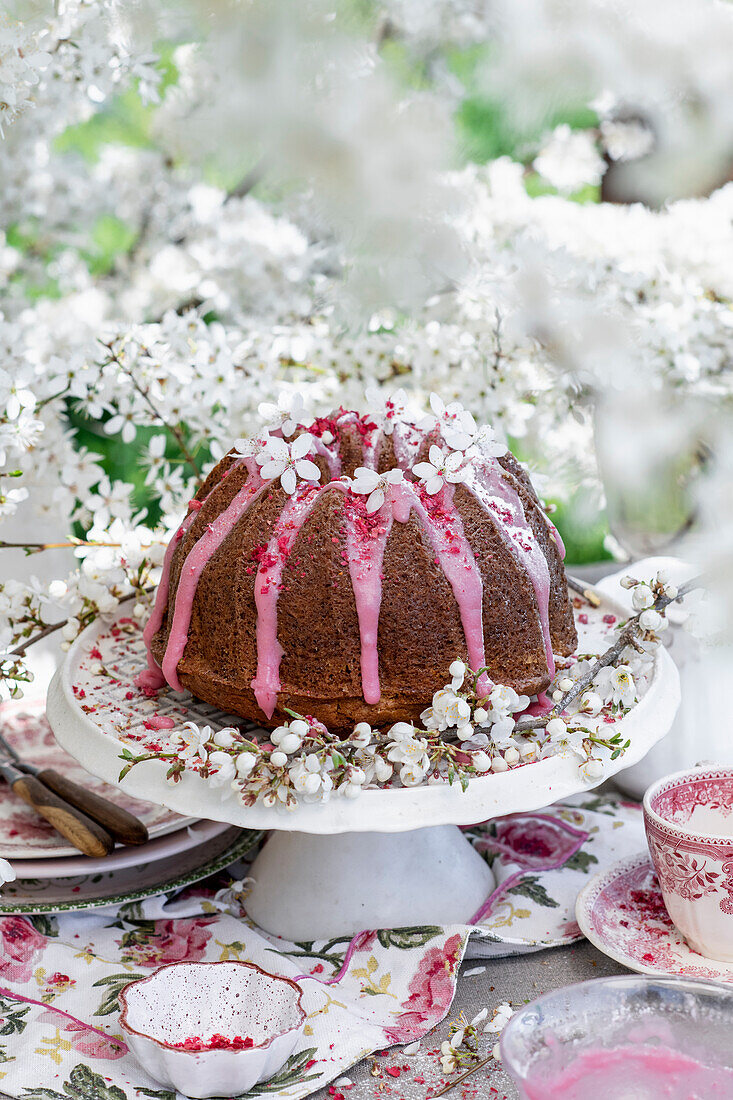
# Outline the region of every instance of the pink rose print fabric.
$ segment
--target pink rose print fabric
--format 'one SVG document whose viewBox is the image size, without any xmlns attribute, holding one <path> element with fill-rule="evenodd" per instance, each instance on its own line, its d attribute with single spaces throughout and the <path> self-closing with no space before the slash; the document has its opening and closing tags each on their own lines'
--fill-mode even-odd
<svg viewBox="0 0 733 1100">
<path fill-rule="evenodd" d="M 450 937 L 442 947 L 430 948 L 421 960 L 417 973 L 409 985 L 409 996 L 403 1005 L 403 1010 L 398 1017 L 398 1024 L 385 1029 L 385 1034 L 394 1043 L 407 1043 L 421 1036 L 446 1014 L 453 998 L 455 988 L 454 975 L 463 953 L 463 939 L 457 934 Z"/>
<path fill-rule="evenodd" d="M 69 1096 L 94 1096 L 96 1100 L 140 1100 L 153 1094 L 173 1100 L 140 1066 L 123 1042 L 119 1022 L 119 993 L 128 982 L 148 976 L 157 966 L 186 961 L 243 960 L 299 981 L 308 1018 L 306 1032 L 292 1057 L 265 1090 L 268 1096 L 299 1100 L 342 1076 L 366 1053 L 421 1038 L 450 1013 L 462 959 L 516 953 L 569 942 L 580 937 L 573 910 L 578 891 L 596 871 L 645 847 L 640 808 L 588 794 L 536 814 L 517 815 L 466 830 L 466 836 L 492 868 L 498 887 L 471 922 L 453 927 L 427 926 L 364 930 L 356 936 L 297 945 L 273 937 L 249 923 L 229 882 L 247 876 L 245 865 L 185 891 L 170 901 L 161 897 L 108 909 L 46 917 L 0 916 L 0 1058 L 3 1092 L 23 1100 L 69 1100 Z"/>
<path fill-rule="evenodd" d="M 158 922 L 154 930 L 137 938 L 133 932 L 130 936 L 125 936 L 118 942 L 123 951 L 123 959 L 137 966 L 156 968 L 161 965 L 183 961 L 201 961 L 204 957 L 207 943 L 211 936 L 210 926 L 215 918 L 198 918 L 187 920 L 183 919 Z"/>
<path fill-rule="evenodd" d="M 25 982 L 31 978 L 33 971 L 33 963 L 47 943 L 46 938 L 38 933 L 30 923 L 23 917 L 9 916 L 0 918 L 0 981 Z"/>
</svg>

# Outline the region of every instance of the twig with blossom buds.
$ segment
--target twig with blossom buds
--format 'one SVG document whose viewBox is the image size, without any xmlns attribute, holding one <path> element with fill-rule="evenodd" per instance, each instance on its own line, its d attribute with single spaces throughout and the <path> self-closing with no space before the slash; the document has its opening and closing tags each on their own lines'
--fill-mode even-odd
<svg viewBox="0 0 733 1100">
<path fill-rule="evenodd" d="M 156 419 L 172 436 L 176 442 L 185 460 L 192 469 L 201 483 L 202 477 L 201 470 L 187 444 L 182 430 L 179 425 L 170 422 L 158 408 L 150 396 L 149 391 L 139 383 L 131 367 L 124 363 L 120 350 L 115 350 L 114 341 L 99 341 L 109 354 L 109 362 L 115 364 L 130 380 L 133 387 L 146 403 Z M 145 354 L 145 349 L 140 350 Z"/>
<path fill-rule="evenodd" d="M 673 602 L 680 600 L 692 591 L 703 587 L 703 578 L 698 576 L 684 584 L 671 595 L 662 590 L 656 596 L 651 606 L 640 611 L 629 619 L 614 643 L 595 661 L 589 670 L 572 685 L 543 717 L 524 719 L 518 722 L 514 732 L 520 733 L 545 726 L 553 716 L 561 714 L 590 687 L 598 673 L 604 668 L 614 664 L 625 648 L 637 642 L 640 632 L 643 632 L 643 623 L 639 624 L 646 611 L 652 610 L 658 613 L 663 611 Z M 633 580 L 630 586 L 642 583 Z"/>
</svg>

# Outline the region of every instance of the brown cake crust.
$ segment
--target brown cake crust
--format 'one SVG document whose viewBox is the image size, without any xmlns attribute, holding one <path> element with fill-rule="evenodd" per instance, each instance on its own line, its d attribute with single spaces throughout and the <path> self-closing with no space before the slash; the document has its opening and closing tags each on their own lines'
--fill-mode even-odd
<svg viewBox="0 0 733 1100">
<path fill-rule="evenodd" d="M 416 720 L 448 678 L 448 667 L 457 656 L 470 663 L 459 605 L 420 518 L 412 511 L 406 522 L 394 521 L 384 549 L 378 628 L 379 703 L 367 704 L 363 698 L 359 617 L 347 559 L 346 493 L 343 485 L 330 484 L 326 458 L 314 455 L 324 485 L 285 558 L 277 600 L 277 640 L 283 651 L 276 708 L 269 720 L 258 704 L 252 684 L 258 668 L 256 586 L 259 563 L 289 498 L 276 481 L 265 486 L 205 564 L 194 593 L 185 649 L 176 669 L 180 682 L 196 696 L 232 714 L 272 727 L 289 717 L 288 710 L 317 717 L 335 732 L 349 732 L 359 720 L 381 728 L 400 720 Z M 492 680 L 529 695 L 544 690 L 550 680 L 535 590 L 498 529 L 497 520 L 465 485 L 456 485 L 451 499 L 483 581 L 482 616 L 486 663 Z M 212 471 L 195 497 L 200 507 L 172 553 L 167 603 L 159 629 L 151 641 L 151 653 L 160 666 L 165 655 L 179 583 L 189 555 L 209 526 L 223 513 L 248 482 L 249 470 L 230 453 Z M 504 482 L 518 494 L 528 523 L 546 560 L 551 583 L 548 613 L 553 652 L 565 655 L 574 651 L 577 639 L 561 556 L 550 526 L 524 470 L 509 453 L 500 459 Z M 367 459 L 365 440 L 375 441 L 362 420 L 328 420 L 343 475 L 350 477 Z M 380 473 L 397 465 L 394 438 L 380 431 L 371 459 Z M 424 461 L 438 433 L 424 436 L 415 461 Z"/>
</svg>

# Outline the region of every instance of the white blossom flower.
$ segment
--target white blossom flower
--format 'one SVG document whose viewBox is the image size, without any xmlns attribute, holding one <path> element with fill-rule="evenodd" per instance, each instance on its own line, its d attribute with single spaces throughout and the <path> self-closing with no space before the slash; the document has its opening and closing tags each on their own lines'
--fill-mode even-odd
<svg viewBox="0 0 733 1100">
<path fill-rule="evenodd" d="M 349 738 L 350 741 L 361 748 L 366 748 L 372 740 L 374 733 L 371 726 L 365 722 L 361 722 L 356 724 Z"/>
<path fill-rule="evenodd" d="M 16 881 L 16 871 L 6 859 L 0 857 L 0 884 Z"/>
<path fill-rule="evenodd" d="M 409 761 L 402 765 L 399 772 L 399 777 L 402 784 L 407 787 L 420 785 L 424 780 L 426 773 L 426 767 L 415 761 Z"/>
<path fill-rule="evenodd" d="M 447 1075 L 452 1074 L 456 1070 L 458 1063 L 456 1052 L 449 1041 L 444 1041 L 441 1045 L 441 1055 L 440 1059 L 442 1072 Z"/>
<path fill-rule="evenodd" d="M 603 706 L 603 702 L 599 694 L 594 691 L 590 690 L 583 693 L 580 704 L 580 709 L 591 716 L 595 716 L 599 714 Z"/>
<path fill-rule="evenodd" d="M 231 794 L 231 783 L 237 772 L 234 758 L 228 753 L 221 751 L 214 751 L 208 756 L 207 767 L 213 769 L 208 776 L 208 783 L 215 788 L 222 787 L 227 787 L 227 794 Z"/>
<path fill-rule="evenodd" d="M 446 405 L 438 394 L 434 392 L 430 396 L 430 404 L 434 415 L 424 418 L 422 426 L 429 429 L 437 426 L 445 443 L 452 449 L 456 451 L 465 451 L 475 439 L 478 430 L 473 415 L 458 402 L 452 402 Z"/>
<path fill-rule="evenodd" d="M 303 433 L 290 444 L 277 437 L 270 437 L 262 451 L 257 455 L 256 460 L 261 467 L 261 474 L 266 480 L 279 478 L 283 490 L 291 496 L 295 493 L 299 477 L 308 482 L 320 482 L 321 473 L 317 465 L 305 457 L 313 449 L 313 438 L 307 433 Z"/>
<path fill-rule="evenodd" d="M 451 676 L 451 689 L 455 692 L 461 688 L 464 682 L 467 670 L 466 664 L 461 659 L 455 659 L 449 667 L 449 673 Z"/>
<path fill-rule="evenodd" d="M 581 767 L 581 772 L 590 782 L 602 778 L 604 771 L 603 763 L 599 760 L 594 758 L 589 758 Z"/>
<path fill-rule="evenodd" d="M 22 487 L 17 489 L 0 489 L 0 516 L 11 515 L 15 512 L 19 504 L 28 498 L 29 492 L 27 488 Z"/>
<path fill-rule="evenodd" d="M 506 454 L 508 450 L 506 443 L 498 437 L 495 431 L 491 426 L 484 424 L 479 427 L 473 443 L 465 452 L 466 458 L 470 459 L 476 455 L 486 458 L 500 457 Z M 535 484 L 537 479 L 535 475 Z"/>
<path fill-rule="evenodd" d="M 194 722 L 190 721 L 185 723 L 183 729 L 173 732 L 169 739 L 172 748 L 181 760 L 199 760 L 205 763 L 207 756 L 206 743 L 212 739 L 214 731 L 207 725 L 200 727 Z"/>
<path fill-rule="evenodd" d="M 662 631 L 667 625 L 666 621 L 659 612 L 652 608 L 648 608 L 639 614 L 639 624 L 644 631 L 657 632 Z"/>
<path fill-rule="evenodd" d="M 513 1014 L 513 1010 L 508 1002 L 503 1002 L 496 1007 L 492 1018 L 483 1029 L 484 1033 L 495 1034 L 500 1033 Z"/>
<path fill-rule="evenodd" d="M 358 495 L 367 495 L 366 508 L 369 513 L 377 512 L 383 505 L 390 488 L 403 482 L 403 471 L 398 468 L 391 469 L 380 475 L 374 470 L 364 467 L 360 467 L 355 470 L 355 475 L 349 485 L 350 490 Z"/>
<path fill-rule="evenodd" d="M 630 669 L 626 663 L 615 667 L 609 666 L 600 670 L 595 677 L 593 685 L 598 695 L 607 703 L 629 707 L 633 706 L 636 699 L 636 685 Z"/>
<path fill-rule="evenodd" d="M 434 495 L 440 491 L 443 486 L 444 482 L 457 483 L 465 479 L 465 471 L 462 467 L 464 456 L 461 451 L 451 451 L 446 455 L 438 445 L 432 445 L 429 450 L 429 462 L 421 462 L 412 467 L 412 472 L 425 483 L 426 492 L 430 495 Z"/>
<path fill-rule="evenodd" d="M 545 750 L 545 755 L 552 755 L 570 751 L 583 763 L 588 760 L 588 754 L 585 744 L 587 734 L 584 730 L 568 728 L 565 722 L 559 719 L 554 719 L 548 723 L 546 730 L 550 738 L 549 743 Z"/>
<path fill-rule="evenodd" d="M 442 732 L 447 729 L 456 727 L 459 739 L 463 740 L 470 736 L 473 731 L 471 709 L 470 705 L 466 699 L 460 696 L 452 688 L 446 687 L 434 693 L 431 707 L 422 712 L 421 718 L 427 729 L 435 729 Z"/>
<path fill-rule="evenodd" d="M 641 611 L 647 608 L 651 608 L 655 601 L 655 597 L 649 585 L 643 583 L 635 586 L 632 592 L 632 602 L 633 608 L 637 611 Z"/>
<path fill-rule="evenodd" d="M 247 438 L 241 437 L 236 439 L 232 445 L 232 449 L 236 457 L 246 458 L 251 456 L 256 458 L 262 453 L 270 439 L 269 434 L 263 433 L 262 435 L 251 438 Z"/>
<path fill-rule="evenodd" d="M 283 435 L 290 436 L 296 431 L 299 426 L 306 426 L 306 414 L 303 396 L 299 391 L 288 392 L 280 391 L 276 404 L 265 402 L 259 403 L 258 412 L 267 425 L 268 431 L 282 430 Z"/>
<path fill-rule="evenodd" d="M 236 757 L 235 764 L 236 772 L 237 776 L 244 779 L 248 777 L 255 766 L 257 762 L 257 754 L 252 751 L 243 751 Z"/>
</svg>

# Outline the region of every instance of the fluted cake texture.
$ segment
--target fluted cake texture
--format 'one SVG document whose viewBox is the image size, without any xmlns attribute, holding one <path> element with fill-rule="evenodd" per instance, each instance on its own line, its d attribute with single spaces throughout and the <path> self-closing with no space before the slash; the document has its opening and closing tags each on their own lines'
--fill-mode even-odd
<svg viewBox="0 0 733 1100">
<path fill-rule="evenodd" d="M 530 696 L 546 688 L 554 672 L 553 654 L 569 655 L 578 642 L 565 580 L 562 543 L 541 506 L 526 473 L 509 452 L 497 458 L 475 454 L 466 464 L 463 483 L 446 484 L 433 496 L 410 471 L 441 438 L 439 426 L 428 430 L 397 421 L 390 434 L 364 415 L 340 410 L 304 429 L 312 435 L 321 484 L 302 482 L 289 497 L 276 479 L 265 480 L 255 458 L 227 454 L 209 474 L 168 547 L 153 613 L 145 629 L 149 668 L 142 679 L 151 688 L 166 682 L 222 709 L 270 727 L 288 718 L 285 708 L 320 719 L 333 732 L 348 732 L 361 720 L 379 728 L 400 720 L 415 720 L 447 680 L 450 663 L 461 657 L 471 669 L 489 668 L 483 684 L 500 683 Z M 366 497 L 350 490 L 349 480 L 360 466 L 382 473 L 399 466 L 404 472 L 403 483 L 388 488 L 384 505 L 370 514 Z"/>
</svg>

